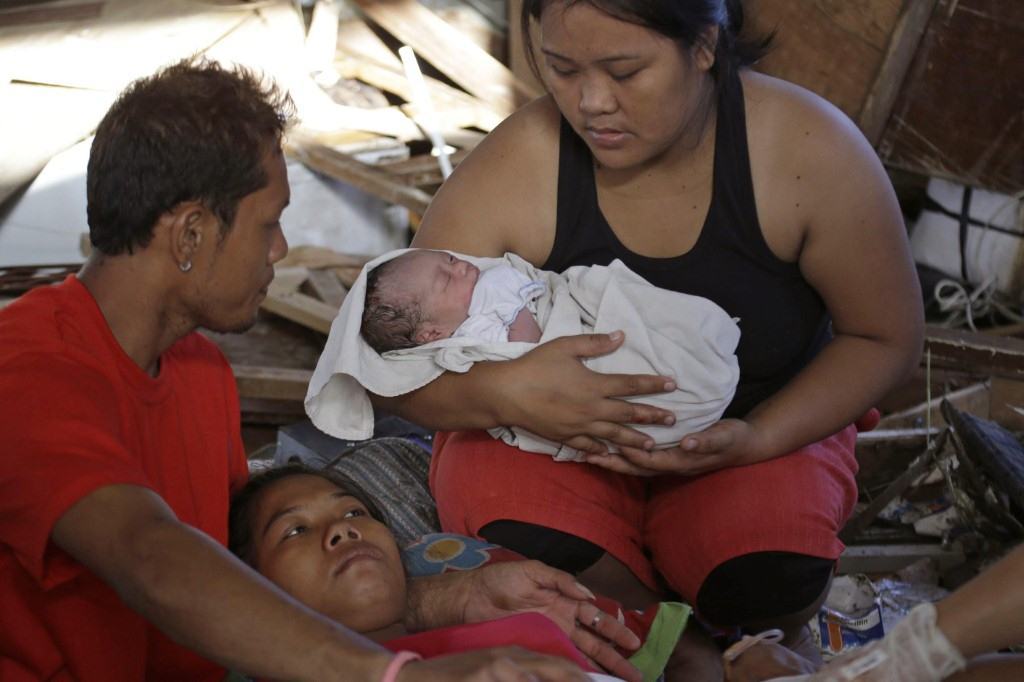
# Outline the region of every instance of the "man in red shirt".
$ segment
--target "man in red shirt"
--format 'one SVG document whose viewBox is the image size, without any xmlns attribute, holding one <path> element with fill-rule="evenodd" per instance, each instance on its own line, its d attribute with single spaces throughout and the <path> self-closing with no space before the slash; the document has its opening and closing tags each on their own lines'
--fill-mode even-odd
<svg viewBox="0 0 1024 682">
<path fill-rule="evenodd" d="M 194 331 L 200 326 L 220 331 L 242 331 L 253 324 L 277 263 L 288 251 L 279 220 L 290 198 L 281 139 L 290 117 L 290 100 L 245 70 L 226 70 L 214 64 L 183 62 L 133 84 L 121 95 L 99 125 L 87 168 L 88 219 L 94 252 L 79 273 L 59 285 L 33 291 L 0 312 L 0 602 L 0 680 L 219 680 L 227 667 L 264 678 L 376 680 L 396 674 L 391 655 L 296 602 L 242 564 L 225 549 L 229 492 L 246 481 L 247 465 L 239 434 L 239 408 L 231 370 L 218 349 Z M 572 614 L 588 597 L 568 575 L 536 565 L 516 573 L 420 583 L 410 592 L 410 626 L 446 625 L 472 614 L 483 617 L 513 608 Z M 406 665 L 397 679 L 449 680 L 518 669 L 553 681 L 582 679 L 580 672 L 563 661 L 508 651 L 475 653 Z M 584 650 L 622 674 L 633 675 L 606 641 L 580 627 Z M 629 641 L 629 635 L 608 617 L 599 632 L 610 640 Z"/>
</svg>

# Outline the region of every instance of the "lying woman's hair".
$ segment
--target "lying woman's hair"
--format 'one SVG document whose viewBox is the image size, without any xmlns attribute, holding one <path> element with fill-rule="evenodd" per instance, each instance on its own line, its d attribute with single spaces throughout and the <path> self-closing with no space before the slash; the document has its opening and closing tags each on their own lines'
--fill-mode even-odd
<svg viewBox="0 0 1024 682">
<path fill-rule="evenodd" d="M 293 476 L 302 475 L 316 476 L 327 480 L 357 500 L 365 507 L 372 518 L 386 525 L 387 520 L 378 507 L 357 482 L 332 468 L 324 469 L 315 469 L 301 463 L 293 463 L 267 470 L 252 477 L 247 483 L 232 499 L 229 514 L 229 530 L 228 547 L 231 552 L 250 565 L 254 562 L 251 527 L 252 515 L 260 495 L 269 487 L 280 481 Z"/>
</svg>

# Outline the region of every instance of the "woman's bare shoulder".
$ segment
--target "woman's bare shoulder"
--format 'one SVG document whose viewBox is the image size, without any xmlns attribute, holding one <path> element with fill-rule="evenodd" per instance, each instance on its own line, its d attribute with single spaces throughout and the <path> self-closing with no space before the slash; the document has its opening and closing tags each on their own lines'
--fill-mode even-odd
<svg viewBox="0 0 1024 682">
<path fill-rule="evenodd" d="M 799 85 L 758 72 L 748 71 L 743 74 L 745 102 L 751 146 L 773 147 L 774 157 L 802 162 L 811 161 L 824 150 L 864 148 L 866 141 L 854 122 L 843 112 L 823 97 Z"/>
<path fill-rule="evenodd" d="M 530 261 L 544 260 L 552 242 L 556 208 L 559 126 L 559 112 L 550 97 L 542 97 L 517 110 L 492 131 L 460 164 L 434 197 L 415 240 L 416 246 L 449 248 L 476 255 L 495 256 L 512 250 Z"/>
<path fill-rule="evenodd" d="M 777 256 L 787 261 L 796 261 L 812 231 L 820 229 L 839 230 L 849 216 L 858 213 L 840 200 L 856 185 L 864 196 L 875 196 L 880 203 L 885 199 L 887 179 L 875 152 L 854 123 L 841 111 L 823 98 L 797 85 L 765 75 L 749 72 L 743 75 L 750 164 L 758 213 L 766 240 Z"/>
</svg>

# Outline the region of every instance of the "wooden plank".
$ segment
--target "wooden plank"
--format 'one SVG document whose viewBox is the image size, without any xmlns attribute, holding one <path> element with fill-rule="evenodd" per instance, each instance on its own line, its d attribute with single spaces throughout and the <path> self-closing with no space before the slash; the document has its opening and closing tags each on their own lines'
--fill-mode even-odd
<svg viewBox="0 0 1024 682">
<path fill-rule="evenodd" d="M 924 428 L 927 424 L 940 428 L 945 425 L 945 420 L 941 413 L 941 401 L 947 400 L 955 405 L 958 409 L 980 415 L 988 415 L 990 411 L 990 387 L 988 382 L 983 382 L 951 392 L 937 395 L 930 400 L 902 411 L 889 414 L 880 420 L 878 429 Z"/>
<path fill-rule="evenodd" d="M 256 324 L 244 333 L 219 333 L 203 329 L 201 333 L 216 343 L 232 365 L 274 367 L 311 370 L 315 367 L 323 348 L 324 340 L 322 334 L 262 310 L 258 314 Z"/>
<path fill-rule="evenodd" d="M 826 98 L 856 121 L 868 95 L 876 81 L 897 22 L 905 5 L 905 0 L 753 0 L 744 4 L 750 35 L 764 35 L 775 30 L 775 46 L 756 66 L 757 70 L 797 83 Z"/>
<path fill-rule="evenodd" d="M 269 289 L 278 293 L 291 293 L 297 291 L 302 284 L 308 279 L 310 273 L 306 267 L 300 266 L 283 266 L 279 264 L 274 269 L 274 279 L 270 285 Z"/>
<path fill-rule="evenodd" d="M 539 93 L 517 79 L 509 69 L 415 0 L 354 0 L 355 4 L 374 22 L 414 49 L 418 56 L 427 60 L 458 85 L 485 102 L 491 103 L 500 115 L 506 115 Z"/>
<path fill-rule="evenodd" d="M 918 479 L 935 465 L 935 455 L 942 452 L 948 435 L 948 428 L 919 456 L 911 463 L 903 473 L 890 483 L 884 491 L 872 500 L 868 506 L 848 521 L 838 536 L 841 541 L 848 544 L 854 541 L 874 520 L 883 509 L 893 500 L 900 495 Z"/>
<path fill-rule="evenodd" d="M 926 175 L 946 177 L 963 184 L 1014 193 L 1024 187 L 1024 59 L 1024 3 L 1019 0 L 941 0 L 918 50 L 877 149 L 886 165 Z"/>
<path fill-rule="evenodd" d="M 877 77 L 867 96 L 859 115 L 858 124 L 871 144 L 875 146 L 879 142 L 911 63 L 933 13 L 938 0 L 914 0 L 903 12 L 894 31 Z"/>
<path fill-rule="evenodd" d="M 341 307 L 348 290 L 342 285 L 333 271 L 318 269 L 309 271 L 307 283 L 313 291 L 317 298 L 336 310 Z"/>
<path fill-rule="evenodd" d="M 310 75 L 310 70 L 305 67 L 307 57 L 304 28 L 301 15 L 289 0 L 275 0 L 267 4 L 260 3 L 244 23 L 206 50 L 206 56 L 223 62 L 240 63 L 265 73 L 290 94 L 296 107 L 301 128 L 311 133 L 328 134 L 347 129 L 365 131 L 405 140 L 422 139 L 419 129 L 398 107 L 365 108 L 336 103 Z M 274 50 L 268 50 L 267 45 L 274 45 Z M 333 54 L 327 65 L 333 64 Z"/>
<path fill-rule="evenodd" d="M 262 309 L 321 333 L 328 334 L 337 309 L 297 290 L 309 278 L 309 271 L 304 267 L 296 267 L 276 267 L 274 280 L 269 287 L 267 296 L 261 305 Z"/>
<path fill-rule="evenodd" d="M 333 62 L 337 49 L 339 14 L 339 5 L 333 0 L 317 0 L 314 6 L 304 45 L 307 67 L 313 72 L 329 70 Z"/>
<path fill-rule="evenodd" d="M 290 140 L 285 142 L 288 153 L 313 170 L 350 184 L 388 202 L 403 206 L 421 215 L 425 212 L 431 200 L 431 196 L 416 188 L 406 186 L 381 168 L 362 163 L 352 157 L 319 144 L 297 140 Z"/>
<path fill-rule="evenodd" d="M 420 187 L 438 185 L 442 183 L 443 177 L 436 157 L 429 154 L 423 154 L 404 160 L 385 163 L 381 166 L 407 185 Z M 448 157 L 454 167 L 469 154 L 469 150 L 459 150 Z"/>
<path fill-rule="evenodd" d="M 1024 381 L 1018 381 L 1001 377 L 993 377 L 991 381 L 991 390 L 989 418 L 1011 431 L 1024 431 Z"/>
<path fill-rule="evenodd" d="M 262 309 L 324 334 L 329 334 L 331 325 L 337 313 L 336 309 L 306 294 L 275 291 L 271 289 L 261 305 Z"/>
<path fill-rule="evenodd" d="M 236 381 L 240 398 L 248 399 L 271 400 L 304 401 L 307 388 L 312 375 L 311 370 L 289 368 L 242 365 L 233 364 L 232 368 Z"/>
<path fill-rule="evenodd" d="M 402 67 L 400 59 L 369 27 L 361 18 L 343 20 L 339 22 L 338 46 L 338 52 L 344 55 L 348 55 L 381 66 L 400 71 Z"/>
<path fill-rule="evenodd" d="M 486 131 L 492 130 L 503 118 L 500 114 L 481 100 L 430 77 L 424 77 L 437 116 L 443 120 L 451 116 L 460 117 L 464 125 L 476 127 Z M 412 95 L 409 83 L 400 66 L 385 66 L 363 59 L 352 57 L 343 57 L 335 61 L 335 67 L 341 76 L 360 80 L 411 101 Z"/>
<path fill-rule="evenodd" d="M 301 245 L 289 250 L 288 254 L 277 266 L 303 266 L 310 269 L 317 269 L 330 268 L 338 278 L 343 286 L 350 288 L 354 283 L 363 267 L 373 257 L 365 255 L 346 254 L 324 247 L 308 245 Z"/>
<path fill-rule="evenodd" d="M 975 332 L 946 329 L 928 324 L 926 329 L 925 344 L 925 351 L 930 353 L 932 366 L 943 367 L 952 367 L 982 374 L 1005 377 L 1018 380 L 1024 379 L 1024 340 L 1011 337 L 1001 337 Z"/>
<path fill-rule="evenodd" d="M 874 573 L 888 573 L 897 571 L 915 562 L 927 558 L 937 563 L 940 572 L 963 563 L 967 559 L 962 551 L 945 548 L 940 544 L 886 545 L 860 545 L 847 547 L 840 556 L 837 570 L 837 574 Z"/>
</svg>

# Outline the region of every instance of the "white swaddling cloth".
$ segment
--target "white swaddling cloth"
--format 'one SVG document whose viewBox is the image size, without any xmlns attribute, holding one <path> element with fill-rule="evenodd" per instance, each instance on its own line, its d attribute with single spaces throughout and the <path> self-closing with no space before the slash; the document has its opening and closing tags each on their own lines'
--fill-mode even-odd
<svg viewBox="0 0 1024 682">
<path fill-rule="evenodd" d="M 574 266 L 562 274 L 540 271 L 513 253 L 500 258 L 480 258 L 454 253 L 484 270 L 499 264 L 508 264 L 531 280 L 543 281 L 548 291 L 531 302 L 542 332 L 541 343 L 563 336 L 624 330 L 626 342 L 612 354 L 584 361 L 589 368 L 602 373 L 656 374 L 672 377 L 678 385 L 676 391 L 628 399 L 671 410 L 677 417 L 673 426 L 643 425 L 635 427 L 651 437 L 658 447 L 673 447 L 687 434 L 701 430 L 718 420 L 732 399 L 740 373 L 735 351 L 741 333 L 734 319 L 708 299 L 656 288 L 617 260 L 607 266 Z M 514 359 L 534 348 L 536 344 L 519 342 L 492 342 L 466 337 L 454 337 L 380 355 L 361 338 L 360 329 L 365 297 L 367 271 L 411 249 L 404 249 L 385 254 L 368 263 L 360 274 L 335 319 L 307 391 L 305 408 L 313 423 L 324 432 L 343 439 L 368 439 L 373 433 L 374 416 L 367 392 L 389 397 L 411 392 L 434 380 L 445 371 L 466 372 L 475 362 Z M 581 453 L 519 428 L 498 427 L 490 434 L 524 450 L 549 454 L 560 460 L 580 460 Z"/>
<path fill-rule="evenodd" d="M 454 331 L 453 336 L 473 338 L 489 342 L 504 342 L 508 340 L 509 328 L 524 307 L 535 313 L 534 300 L 544 294 L 546 287 L 543 282 L 531 279 L 510 265 L 498 264 L 485 270 L 481 270 L 472 294 L 467 319 Z"/>
</svg>

